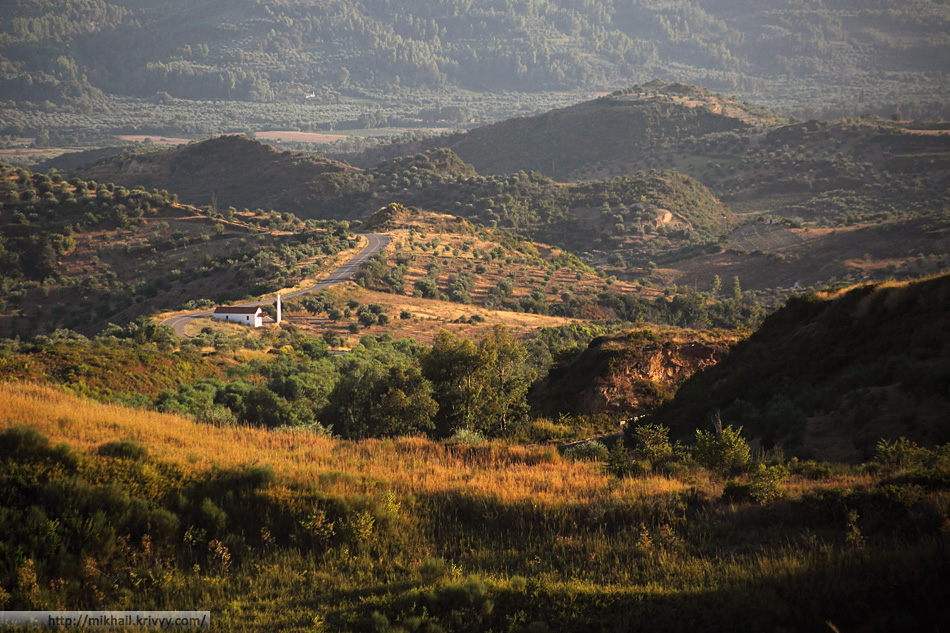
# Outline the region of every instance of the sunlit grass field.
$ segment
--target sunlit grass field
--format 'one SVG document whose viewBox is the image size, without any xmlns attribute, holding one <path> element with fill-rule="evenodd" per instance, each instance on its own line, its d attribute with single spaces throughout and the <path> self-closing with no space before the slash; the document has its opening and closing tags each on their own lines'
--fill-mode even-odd
<svg viewBox="0 0 950 633">
<path fill-rule="evenodd" d="M 938 479 L 909 481 L 897 471 L 842 465 L 789 469 L 782 497 L 761 504 L 723 500 L 724 478 L 698 467 L 619 478 L 606 473 L 603 462 L 569 459 L 550 445 L 520 446 L 496 442 L 471 445 L 414 438 L 352 442 L 238 426 L 212 427 L 181 417 L 83 400 L 47 386 L 0 382 L 0 421 L 3 492 L 0 608 L 211 609 L 214 628 L 241 631 L 513 631 L 838 630 L 937 630 L 946 615 L 950 495 Z"/>
</svg>

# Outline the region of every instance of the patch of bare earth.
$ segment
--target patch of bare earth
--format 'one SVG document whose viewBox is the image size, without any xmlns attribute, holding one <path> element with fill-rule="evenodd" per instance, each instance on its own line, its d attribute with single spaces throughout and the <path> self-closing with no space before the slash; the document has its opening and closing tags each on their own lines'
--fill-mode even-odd
<svg viewBox="0 0 950 633">
<path fill-rule="evenodd" d="M 302 142 L 312 143 L 330 143 L 348 138 L 346 135 L 341 135 L 292 131 L 260 131 L 254 133 L 257 139 L 271 141 Z"/>
<path fill-rule="evenodd" d="M 152 136 L 144 135 L 118 135 L 119 139 L 131 142 L 140 143 L 144 142 L 148 140 L 153 143 L 160 145 L 168 145 L 170 146 L 190 143 L 192 139 L 173 137 Z"/>
</svg>

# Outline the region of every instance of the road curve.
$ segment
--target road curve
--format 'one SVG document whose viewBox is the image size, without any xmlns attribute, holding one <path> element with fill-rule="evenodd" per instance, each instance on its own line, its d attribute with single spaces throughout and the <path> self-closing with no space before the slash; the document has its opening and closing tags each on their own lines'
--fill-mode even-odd
<svg viewBox="0 0 950 633">
<path fill-rule="evenodd" d="M 282 295 L 282 299 L 294 298 L 309 293 L 317 292 L 350 279 L 354 276 L 364 262 L 373 256 L 387 245 L 392 240 L 388 235 L 368 233 L 359 235 L 368 238 L 368 244 L 363 250 L 336 269 L 325 279 L 313 286 Z M 207 310 L 173 317 L 162 322 L 162 324 L 172 327 L 177 335 L 184 339 L 191 338 L 185 332 L 185 326 L 191 320 L 197 318 L 210 317 L 213 311 Z M 242 307 L 251 307 L 276 303 L 276 298 L 239 304 L 235 304 Z"/>
</svg>

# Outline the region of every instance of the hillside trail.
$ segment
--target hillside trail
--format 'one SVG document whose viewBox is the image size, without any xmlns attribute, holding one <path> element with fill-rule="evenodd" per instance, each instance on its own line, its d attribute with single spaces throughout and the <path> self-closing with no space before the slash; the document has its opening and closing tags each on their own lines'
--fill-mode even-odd
<svg viewBox="0 0 950 633">
<path fill-rule="evenodd" d="M 363 233 L 358 236 L 367 238 L 368 244 L 357 254 L 342 264 L 321 281 L 315 285 L 285 294 L 281 295 L 282 300 L 294 298 L 306 294 L 317 292 L 351 279 L 366 261 L 388 245 L 391 240 L 390 236 L 385 234 Z M 160 324 L 172 327 L 176 334 L 183 339 L 193 338 L 185 333 L 185 327 L 192 319 L 210 317 L 214 311 L 204 310 L 176 316 L 165 320 Z M 277 302 L 275 298 L 236 304 L 240 307 L 253 307 L 273 304 Z"/>
</svg>

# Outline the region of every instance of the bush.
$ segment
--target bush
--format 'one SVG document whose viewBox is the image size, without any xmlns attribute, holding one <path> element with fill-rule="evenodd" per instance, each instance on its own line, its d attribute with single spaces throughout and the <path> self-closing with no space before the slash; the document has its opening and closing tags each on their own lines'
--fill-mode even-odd
<svg viewBox="0 0 950 633">
<path fill-rule="evenodd" d="M 144 459 L 148 453 L 147 448 L 139 444 L 133 440 L 119 440 L 109 442 L 100 446 L 97 453 L 102 456 L 133 460 L 137 460 Z"/>
<path fill-rule="evenodd" d="M 673 448 L 669 441 L 669 429 L 663 425 L 653 424 L 637 426 L 631 433 L 634 446 L 634 451 L 637 457 L 650 463 L 653 469 L 658 468 L 673 458 L 674 454 Z"/>
<path fill-rule="evenodd" d="M 468 429 L 457 429 L 449 439 L 450 442 L 471 445 L 476 445 L 484 443 L 486 440 L 485 436 L 477 431 Z"/>
<path fill-rule="evenodd" d="M 565 450 L 564 455 L 575 461 L 583 460 L 586 461 L 606 461 L 610 458 L 610 453 L 604 444 L 596 440 L 591 440 L 573 446 Z"/>
<path fill-rule="evenodd" d="M 43 455 L 49 451 L 49 440 L 34 428 L 25 426 L 15 426 L 0 434 L 0 457 L 18 457 L 22 458 L 35 455 Z"/>
<path fill-rule="evenodd" d="M 789 475 L 784 466 L 778 465 L 768 466 L 759 462 L 751 471 L 748 483 L 742 483 L 734 480 L 727 482 L 722 495 L 723 501 L 731 502 L 750 501 L 763 505 L 784 497 L 786 493 L 782 480 Z"/>
<path fill-rule="evenodd" d="M 929 456 L 929 451 L 904 437 L 901 437 L 893 442 L 883 438 L 878 442 L 873 458 L 873 462 L 888 470 L 898 470 L 921 465 Z"/>
<path fill-rule="evenodd" d="M 697 430 L 697 442 L 693 452 L 693 457 L 698 464 L 712 471 L 724 474 L 739 472 L 747 465 L 750 459 L 750 449 L 747 443 L 741 436 L 742 426 L 734 430 L 731 425 L 713 432 Z"/>
<path fill-rule="evenodd" d="M 631 460 L 630 455 L 622 441 L 617 441 L 610 450 L 608 458 L 604 466 L 604 470 L 606 474 L 619 478 L 631 477 L 641 475 L 651 470 L 651 464 L 642 460 Z"/>
<path fill-rule="evenodd" d="M 442 581 L 449 573 L 449 569 L 446 563 L 441 559 L 426 559 L 419 565 L 418 570 L 422 584 L 425 585 L 435 585 Z"/>
</svg>

